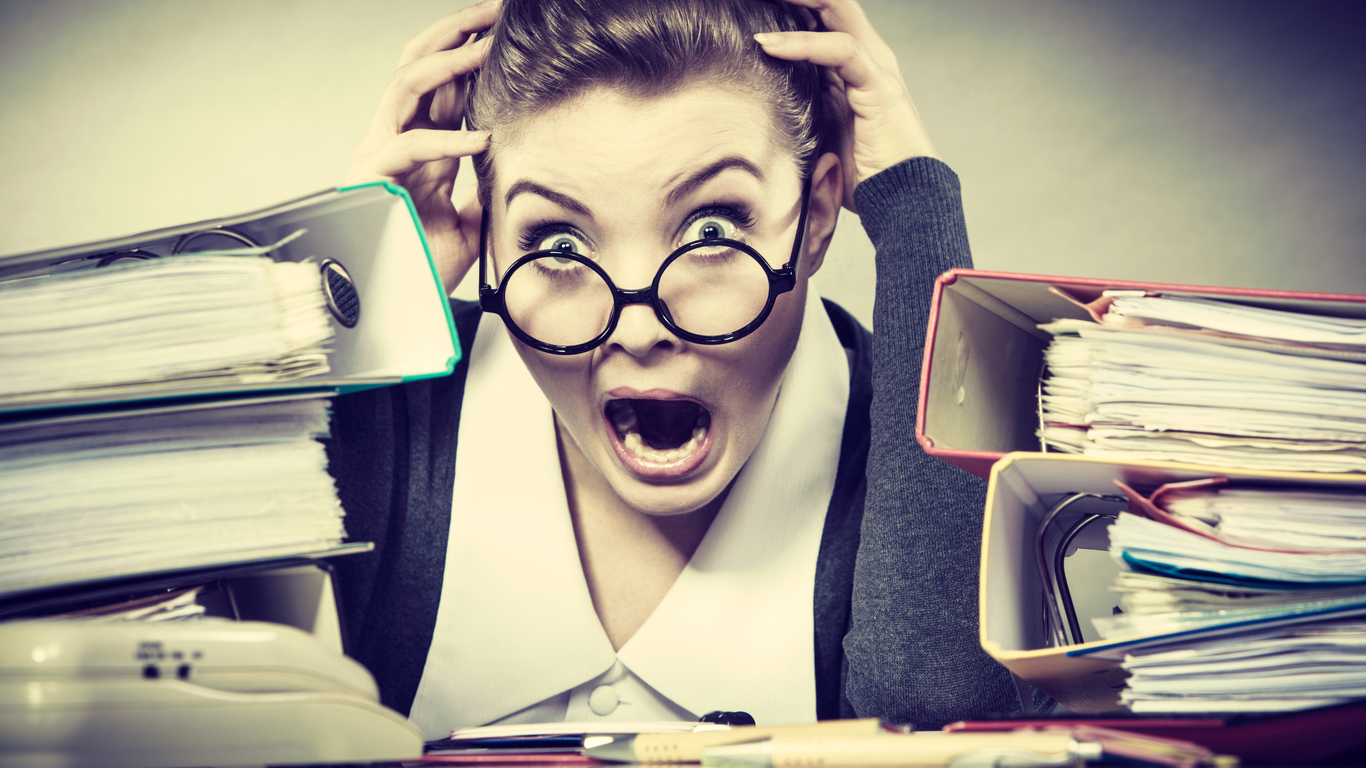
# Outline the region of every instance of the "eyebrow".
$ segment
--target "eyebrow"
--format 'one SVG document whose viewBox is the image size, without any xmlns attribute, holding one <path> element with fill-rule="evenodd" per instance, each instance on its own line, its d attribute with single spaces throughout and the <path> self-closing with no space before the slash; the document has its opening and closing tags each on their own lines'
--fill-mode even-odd
<svg viewBox="0 0 1366 768">
<path fill-rule="evenodd" d="M 509 205 L 516 196 L 525 193 L 535 194 L 577 214 L 591 219 L 592 215 L 588 208 L 578 201 L 571 197 L 529 180 L 519 180 L 511 186 L 505 198 L 505 205 Z"/>
<path fill-rule="evenodd" d="M 725 157 L 710 164 L 694 173 L 677 186 L 670 190 L 666 198 L 667 204 L 672 205 L 693 192 L 708 181 L 728 169 L 735 168 L 746 171 L 761 181 L 765 178 L 761 169 L 751 161 L 739 156 L 732 155 Z"/>
<path fill-rule="evenodd" d="M 667 205 L 672 205 L 693 192 L 708 181 L 728 169 L 735 168 L 745 171 L 762 181 L 764 177 L 762 170 L 752 162 L 742 157 L 733 155 L 718 160 L 695 172 L 668 192 L 666 199 Z M 592 218 L 592 214 L 586 206 L 569 196 L 532 181 L 523 179 L 516 182 L 510 187 L 505 197 L 505 205 L 509 205 L 516 196 L 525 193 L 535 194 L 579 215 Z"/>
</svg>

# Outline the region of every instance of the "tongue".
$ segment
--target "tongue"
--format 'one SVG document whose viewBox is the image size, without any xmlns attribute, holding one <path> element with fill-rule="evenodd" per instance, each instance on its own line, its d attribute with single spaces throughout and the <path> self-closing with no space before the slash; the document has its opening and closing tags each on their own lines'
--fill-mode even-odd
<svg viewBox="0 0 1366 768">
<path fill-rule="evenodd" d="M 657 450 L 668 450 L 680 446 L 692 437 L 693 431 L 699 424 L 701 408 L 694 403 L 682 401 L 635 400 L 630 403 L 635 411 L 638 423 L 637 427 L 644 442 L 649 446 Z"/>
</svg>

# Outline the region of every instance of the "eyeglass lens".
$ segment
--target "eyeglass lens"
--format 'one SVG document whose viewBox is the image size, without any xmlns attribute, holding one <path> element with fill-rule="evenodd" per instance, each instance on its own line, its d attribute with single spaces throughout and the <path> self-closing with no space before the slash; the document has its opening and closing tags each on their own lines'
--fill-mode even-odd
<svg viewBox="0 0 1366 768">
<path fill-rule="evenodd" d="M 707 245 L 682 252 L 668 264 L 658 278 L 658 296 L 662 311 L 680 329 L 700 336 L 719 336 L 736 332 L 758 318 L 768 301 L 770 289 L 767 273 L 754 255 L 727 245 Z M 528 336 L 550 345 L 571 346 L 590 342 L 608 329 L 615 301 L 609 285 L 601 275 L 577 260 L 547 254 L 530 260 L 504 277 L 505 305 L 510 319 Z"/>
</svg>

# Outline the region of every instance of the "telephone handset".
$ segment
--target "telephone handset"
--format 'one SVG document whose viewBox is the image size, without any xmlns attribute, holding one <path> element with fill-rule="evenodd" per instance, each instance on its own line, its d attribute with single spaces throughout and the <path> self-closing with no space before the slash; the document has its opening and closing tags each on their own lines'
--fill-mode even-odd
<svg viewBox="0 0 1366 768">
<path fill-rule="evenodd" d="M 373 677 L 362 666 L 304 631 L 280 624 L 207 618 L 182 621 L 104 623 L 83 620 L 17 621 L 0 624 L 0 765 L 135 766 L 232 765 L 408 760 L 422 755 L 422 738 L 418 729 L 397 713 L 380 705 Z"/>
</svg>

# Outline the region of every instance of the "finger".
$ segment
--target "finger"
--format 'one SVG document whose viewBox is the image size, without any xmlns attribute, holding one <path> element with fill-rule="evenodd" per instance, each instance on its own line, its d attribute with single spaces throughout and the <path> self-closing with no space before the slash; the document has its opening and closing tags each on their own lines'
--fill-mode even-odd
<svg viewBox="0 0 1366 768">
<path fill-rule="evenodd" d="M 488 29 L 496 20 L 500 7 L 500 0 L 486 0 L 445 16 L 405 42 L 398 65 L 403 66 L 438 51 L 451 49 L 463 45 L 473 34 Z"/>
<path fill-rule="evenodd" d="M 489 132 L 473 131 L 410 130 L 394 137 L 380 148 L 347 179 L 347 183 L 359 183 L 363 181 L 382 179 L 393 179 L 413 172 L 430 162 L 455 159 L 472 155 L 487 149 L 490 138 Z"/>
<path fill-rule="evenodd" d="M 847 33 L 867 48 L 871 56 L 882 66 L 890 69 L 895 68 L 895 54 L 882 38 L 857 0 L 787 0 L 787 2 L 806 8 L 817 14 L 828 31 Z"/>
<path fill-rule="evenodd" d="M 402 131 L 417 113 L 419 104 L 426 94 L 476 69 L 485 61 L 491 40 L 485 39 L 453 50 L 436 52 L 399 68 L 391 78 L 383 93 L 374 118 L 375 126 L 396 134 Z"/>
<path fill-rule="evenodd" d="M 830 30 L 851 32 L 867 30 L 872 31 L 871 24 L 857 0 L 786 0 L 786 2 L 805 8 L 820 16 L 822 23 Z"/>
<path fill-rule="evenodd" d="M 866 50 L 852 35 L 844 32 L 781 32 L 756 34 L 755 38 L 767 54 L 776 58 L 795 61 L 803 60 L 832 69 L 845 84 L 847 88 L 866 88 L 873 84 L 879 69 Z"/>
</svg>

